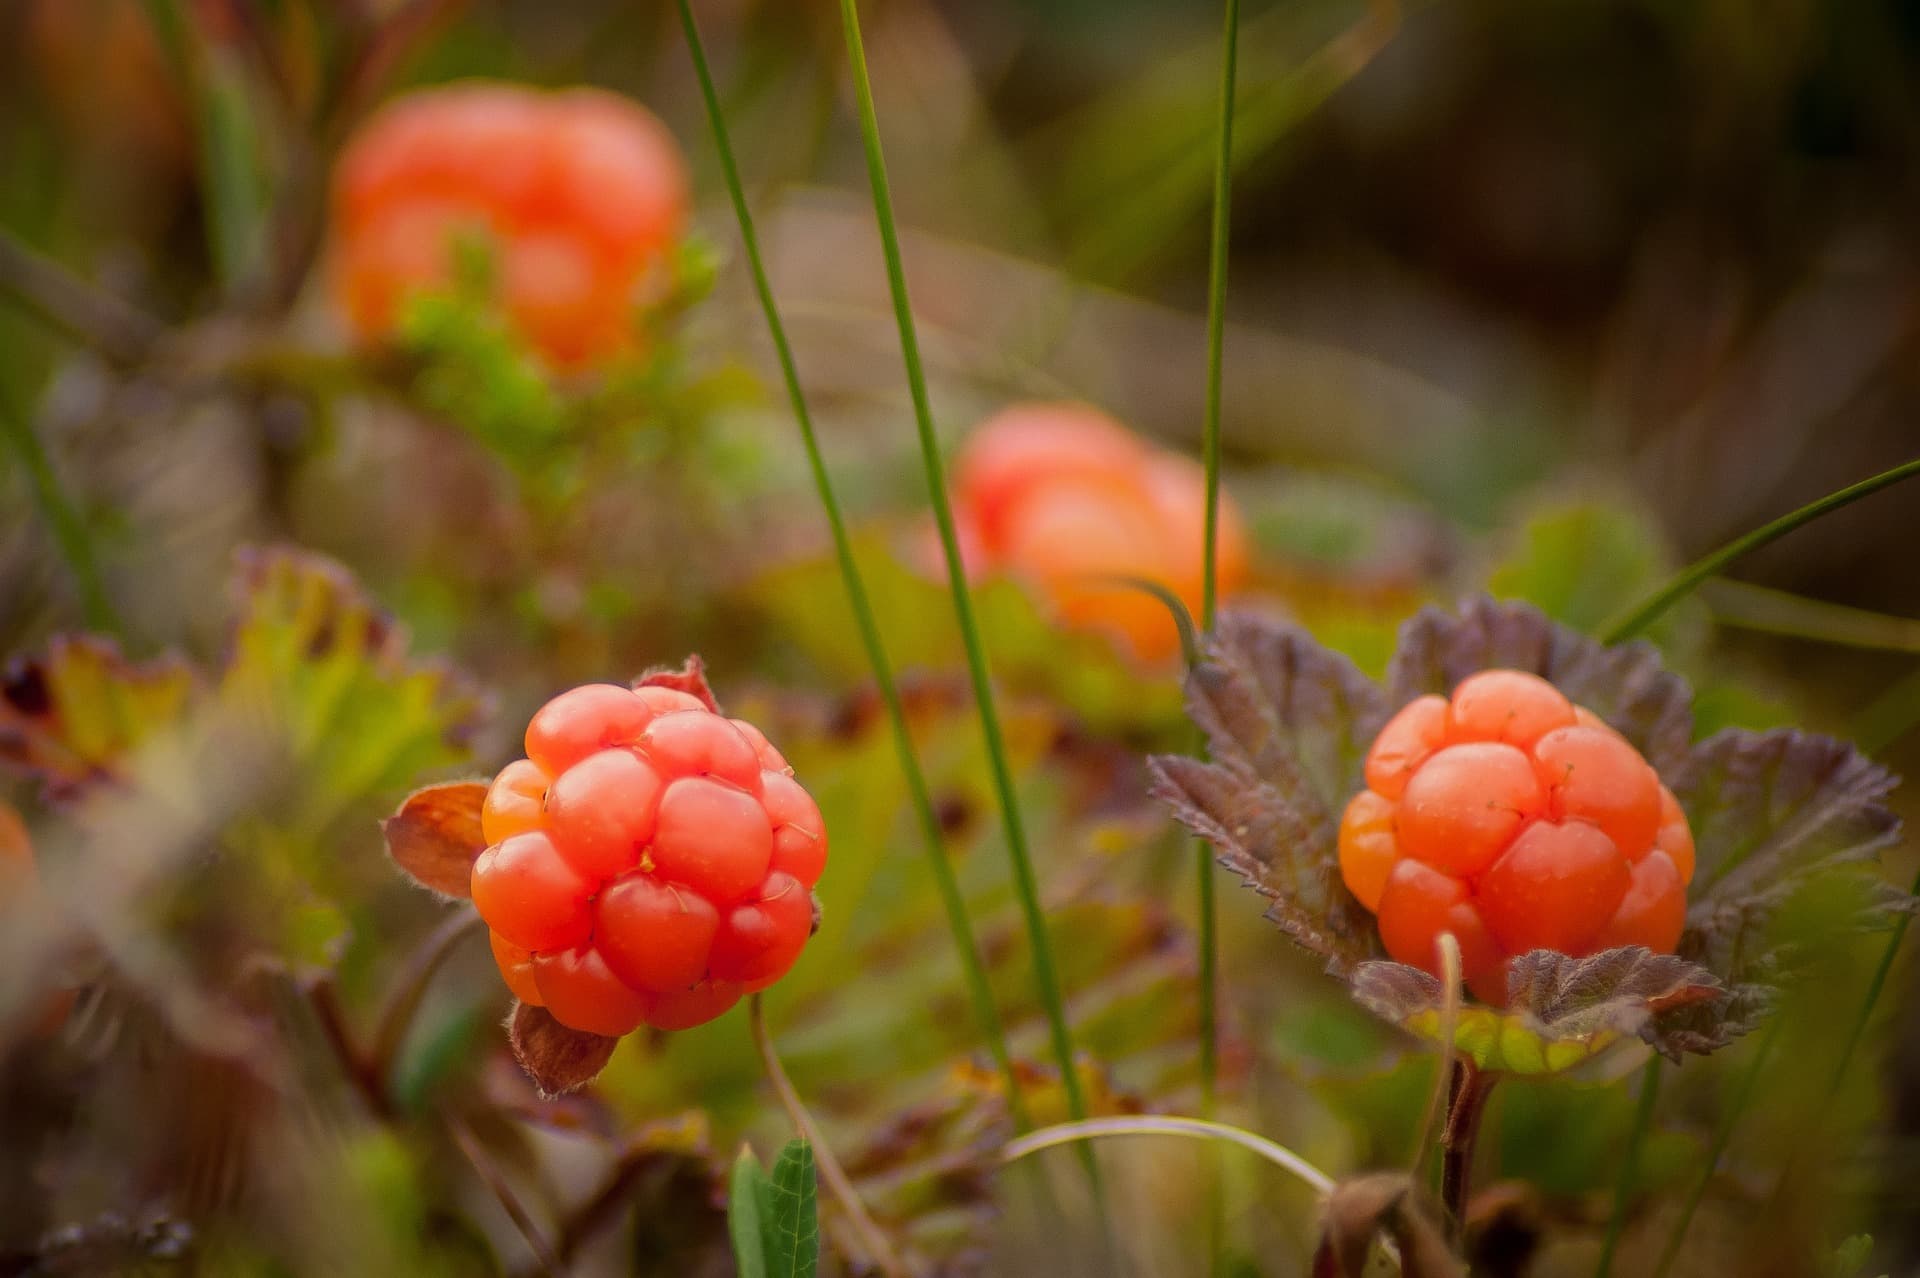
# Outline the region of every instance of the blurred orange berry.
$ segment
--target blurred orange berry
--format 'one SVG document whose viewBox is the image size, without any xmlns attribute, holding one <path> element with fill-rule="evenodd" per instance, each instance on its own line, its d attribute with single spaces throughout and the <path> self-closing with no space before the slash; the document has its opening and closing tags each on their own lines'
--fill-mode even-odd
<svg viewBox="0 0 1920 1278">
<path fill-rule="evenodd" d="M 658 291 L 688 215 L 688 179 L 681 151 L 662 123 L 637 103 L 594 88 L 549 93 L 505 83 L 466 82 L 409 94 L 378 112 L 349 142 L 336 175 L 332 206 L 334 296 L 358 338 L 371 344 L 389 336 L 404 301 L 415 292 L 449 286 L 463 235 L 491 252 L 502 308 L 518 332 L 556 368 L 576 368 L 635 346 L 634 308 Z"/>
<path fill-rule="evenodd" d="M 1065 401 L 1016 404 L 991 417 L 971 434 L 955 463 L 955 518 L 969 572 L 1006 571 L 1029 582 L 1067 626 L 1106 634 L 1143 663 L 1163 663 L 1178 651 L 1178 628 L 1159 599 L 1119 579 L 1135 577 L 1170 590 L 1196 617 L 1202 607 L 1205 487 L 1202 469 L 1191 460 L 1155 447 L 1093 407 Z M 1248 573 L 1248 537 L 1236 505 L 1221 493 L 1216 559 L 1217 585 L 1223 596 L 1243 586 Z"/>
</svg>

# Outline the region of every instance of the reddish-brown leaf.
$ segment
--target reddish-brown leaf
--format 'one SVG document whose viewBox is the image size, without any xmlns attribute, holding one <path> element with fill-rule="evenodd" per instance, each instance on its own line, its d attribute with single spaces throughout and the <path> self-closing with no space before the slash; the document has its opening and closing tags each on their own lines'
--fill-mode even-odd
<svg viewBox="0 0 1920 1278">
<path fill-rule="evenodd" d="M 468 899 L 472 864 L 486 848 L 480 817 L 488 786 L 483 782 L 467 781 L 428 786 L 409 795 L 394 815 L 382 822 L 388 850 L 395 864 L 419 885 L 447 897 Z"/>
<path fill-rule="evenodd" d="M 620 1040 L 576 1030 L 560 1024 L 546 1009 L 517 1003 L 507 1022 L 514 1055 L 543 1097 L 550 1099 L 587 1085 L 605 1068 Z"/>
<path fill-rule="evenodd" d="M 1392 1239 L 1400 1255 L 1399 1272 L 1406 1278 L 1466 1278 L 1467 1269 L 1448 1247 L 1438 1211 L 1404 1173 L 1378 1173 L 1346 1180 L 1336 1185 L 1326 1201 L 1321 1238 L 1313 1262 L 1313 1278 L 1362 1278 L 1377 1239 Z"/>
<path fill-rule="evenodd" d="M 705 675 L 703 661 L 696 653 L 688 656 L 680 669 L 676 670 L 669 667 L 658 667 L 648 671 L 632 682 L 633 687 L 663 687 L 687 693 L 699 699 L 714 713 L 722 713 Z"/>
</svg>

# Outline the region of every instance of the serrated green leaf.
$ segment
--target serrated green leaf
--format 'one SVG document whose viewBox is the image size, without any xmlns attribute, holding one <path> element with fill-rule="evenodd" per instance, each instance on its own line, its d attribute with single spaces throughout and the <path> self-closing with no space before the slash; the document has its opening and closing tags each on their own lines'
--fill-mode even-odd
<svg viewBox="0 0 1920 1278">
<path fill-rule="evenodd" d="M 0 681 L 0 761 L 40 781 L 52 798 L 71 798 L 93 781 L 122 777 L 135 751 L 149 740 L 182 726 L 196 692 L 192 671 L 173 656 L 140 663 L 128 660 L 111 640 L 85 635 L 55 637 L 42 657 L 14 660 Z"/>
<path fill-rule="evenodd" d="M 804 1139 L 795 1138 L 784 1147 L 765 1186 L 765 1213 L 760 1221 L 768 1278 L 814 1278 L 819 1252 L 819 1229 L 816 1198 L 817 1182 L 811 1145 Z"/>
<path fill-rule="evenodd" d="M 733 1165 L 729 1180 L 728 1230 L 738 1278 L 768 1278 L 767 1252 L 764 1240 L 766 1225 L 762 1218 L 771 1184 L 750 1147 L 743 1146 Z"/>
</svg>

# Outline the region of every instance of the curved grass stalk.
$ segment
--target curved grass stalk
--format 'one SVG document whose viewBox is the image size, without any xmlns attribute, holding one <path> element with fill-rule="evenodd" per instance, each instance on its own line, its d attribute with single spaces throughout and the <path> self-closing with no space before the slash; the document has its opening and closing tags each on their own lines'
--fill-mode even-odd
<svg viewBox="0 0 1920 1278">
<path fill-rule="evenodd" d="M 1816 519 L 1920 472 L 1920 457 L 1891 468 L 1858 483 L 1825 496 L 1745 534 L 1683 568 L 1645 600 L 1602 630 L 1603 641 L 1617 644 L 1639 634 L 1682 597 L 1738 559 Z"/>
<path fill-rule="evenodd" d="M 1078 1121 L 1046 1127 L 1010 1142 L 1001 1150 L 1003 1163 L 1011 1163 L 1039 1151 L 1083 1141 L 1117 1136 L 1168 1135 L 1233 1143 L 1286 1170 L 1321 1195 L 1330 1194 L 1335 1184 L 1333 1178 L 1293 1151 L 1273 1141 L 1231 1125 L 1196 1118 L 1172 1116 L 1127 1116 Z"/>
<path fill-rule="evenodd" d="M 706 108 L 753 283 L 763 311 L 817 493 L 830 529 L 845 592 L 888 718 L 897 757 L 961 965 L 977 1022 L 1006 1084 L 1011 1115 L 1020 1131 L 1031 1126 L 1005 1033 L 960 887 L 946 852 L 934 803 L 917 755 L 893 671 L 852 546 L 842 509 L 821 451 L 786 329 L 775 301 L 722 108 L 689 0 L 679 0 L 680 17 Z"/>
<path fill-rule="evenodd" d="M 1086 1115 L 1086 1101 L 1077 1070 L 1062 994 L 1055 969 L 1031 856 L 995 702 L 984 647 L 978 631 L 962 561 L 913 318 L 868 69 L 855 0 L 839 0 L 875 212 L 929 495 L 948 571 L 949 584 L 997 796 L 1016 889 L 1031 949 L 1035 980 L 1047 1020 L 1051 1045 L 1071 1114 L 1077 1119 Z"/>
<path fill-rule="evenodd" d="M 749 1023 L 752 1037 L 771 1086 L 797 1131 L 811 1144 L 819 1175 L 844 1212 L 865 1254 L 865 1261 L 888 1278 L 904 1278 L 908 1271 L 885 1234 L 876 1224 L 784 1071 L 765 1024 L 762 995 L 756 993 L 749 999 Z"/>
<path fill-rule="evenodd" d="M 32 497 L 74 579 L 87 625 L 95 631 L 119 632 L 119 622 L 103 584 L 86 525 L 63 488 L 33 425 L 8 404 L 0 404 L 0 433 L 13 448 L 28 479 Z"/>
</svg>

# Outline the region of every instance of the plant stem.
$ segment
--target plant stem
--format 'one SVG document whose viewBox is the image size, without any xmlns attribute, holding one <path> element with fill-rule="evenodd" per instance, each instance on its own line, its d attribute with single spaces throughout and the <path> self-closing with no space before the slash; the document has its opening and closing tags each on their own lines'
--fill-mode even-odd
<svg viewBox="0 0 1920 1278">
<path fill-rule="evenodd" d="M 119 622 L 103 584 L 86 525 L 62 487 L 36 431 L 25 417 L 15 412 L 10 405 L 0 404 L 0 431 L 12 447 L 26 473 L 34 499 L 74 579 L 88 628 L 98 631 L 119 631 Z"/>
<path fill-rule="evenodd" d="M 892 1278 L 899 1278 L 908 1272 L 884 1233 L 876 1224 L 784 1071 L 765 1025 L 762 996 L 756 992 L 749 1000 L 749 1022 L 753 1040 L 773 1089 L 797 1131 L 813 1146 L 814 1159 L 821 1177 L 844 1212 L 866 1255 L 865 1262 Z"/>
<path fill-rule="evenodd" d="M 873 202 L 932 508 L 946 561 L 950 589 L 998 801 L 1016 889 L 1030 945 L 1035 980 L 1048 1023 L 1051 1043 L 1071 1116 L 1084 1118 L 1086 1106 L 1044 919 L 1036 877 L 998 715 L 987 660 L 973 610 L 961 556 L 913 318 L 871 86 L 855 0 L 839 0 L 858 108 Z"/>
<path fill-rule="evenodd" d="M 1453 1238 L 1456 1243 L 1464 1234 L 1471 1189 L 1472 1166 L 1476 1143 L 1487 1100 L 1498 1077 L 1496 1073 L 1479 1069 L 1469 1059 L 1459 1058 L 1453 1064 L 1448 1115 L 1442 1138 L 1442 1198 L 1448 1213 Z"/>
<path fill-rule="evenodd" d="M 459 944 L 468 937 L 485 930 L 480 916 L 470 908 L 461 908 L 452 913 L 419 943 L 409 955 L 377 1020 L 370 1063 L 384 1087 L 433 977 Z"/>
<path fill-rule="evenodd" d="M 1662 1059 L 1655 1056 L 1643 1074 L 1643 1081 L 1633 1125 L 1630 1130 L 1616 1186 L 1614 1202 L 1596 1271 L 1596 1278 L 1607 1278 L 1623 1230 L 1641 1153 L 1652 1122 L 1661 1075 Z"/>
<path fill-rule="evenodd" d="M 1742 1077 L 1716 1129 L 1705 1158 L 1701 1174 L 1689 1194 L 1654 1272 L 1654 1278 L 1665 1278 L 1678 1255 L 1693 1218 L 1710 1184 L 1739 1119 L 1752 1099 L 1761 1075 L 1779 1036 L 1782 1020 L 1777 1011 Z"/>
<path fill-rule="evenodd" d="M 0 228 L 0 290 L 10 294 L 41 319 L 89 347 L 111 363 L 122 367 L 139 362 L 163 334 L 159 324 L 141 311 L 89 284 L 59 263 L 33 249 L 6 230 Z"/>
<path fill-rule="evenodd" d="M 443 1112 L 442 1118 L 448 1132 L 475 1172 L 500 1204 L 532 1252 L 539 1272 L 550 1278 L 557 1278 L 565 1272 L 551 1243 L 485 1148 L 463 1120 L 452 1114 Z"/>
<path fill-rule="evenodd" d="M 1824 515 L 1920 472 L 1920 458 L 1915 458 L 1817 500 L 1749 532 L 1683 568 L 1641 603 L 1601 631 L 1605 643 L 1620 643 L 1639 634 L 1679 599 L 1744 555 L 1767 544 Z"/>
<path fill-rule="evenodd" d="M 1188 1117 L 1168 1116 L 1128 1116 L 1080 1121 L 1045 1127 L 1009 1143 L 1002 1150 L 1002 1161 L 1010 1163 L 1041 1150 L 1098 1138 L 1135 1135 L 1171 1135 L 1230 1142 L 1249 1150 L 1290 1173 L 1321 1195 L 1330 1194 L 1336 1185 L 1333 1178 L 1290 1149 L 1245 1130 L 1222 1123 Z"/>
<path fill-rule="evenodd" d="M 1220 450 L 1225 297 L 1229 236 L 1233 122 L 1236 87 L 1239 0 L 1226 0 L 1225 6 L 1209 264 L 1206 377 L 1202 451 L 1205 482 L 1201 617 L 1202 630 L 1212 631 L 1216 617 Z M 1216 1112 L 1218 1067 L 1218 976 L 1217 893 L 1213 860 L 1209 845 L 1203 840 L 1196 842 L 1200 961 L 1199 992 L 1201 1103 L 1203 1116 L 1212 1118 Z"/>
<path fill-rule="evenodd" d="M 844 589 L 877 687 L 887 711 L 895 749 L 980 1028 L 1005 1081 L 1010 1109 L 1017 1127 L 1023 1131 L 1032 1126 L 962 892 L 944 847 L 938 816 L 915 747 L 893 671 L 854 552 L 840 503 L 824 460 L 785 327 L 775 301 L 720 102 L 689 0 L 679 0 L 680 15 L 705 104 L 753 283 L 764 314 L 819 499 L 828 521 Z"/>
</svg>

